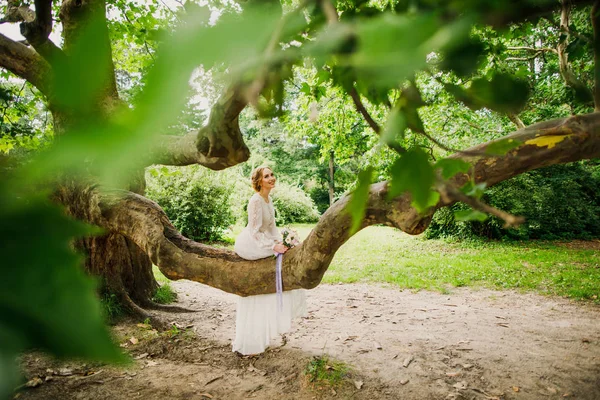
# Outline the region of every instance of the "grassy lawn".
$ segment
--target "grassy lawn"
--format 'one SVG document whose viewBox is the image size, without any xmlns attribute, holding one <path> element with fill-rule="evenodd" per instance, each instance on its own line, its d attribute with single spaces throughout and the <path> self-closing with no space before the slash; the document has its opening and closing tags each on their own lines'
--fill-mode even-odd
<svg viewBox="0 0 600 400">
<path fill-rule="evenodd" d="M 409 289 L 426 289 L 448 292 L 451 288 L 464 286 L 526 290 L 581 299 L 589 299 L 599 302 L 600 290 L 600 251 L 570 249 L 558 243 L 537 241 L 511 243 L 479 241 L 453 242 L 441 240 L 426 240 L 421 237 L 410 236 L 392 228 L 376 226 L 363 229 L 338 250 L 323 280 L 328 283 L 385 282 Z M 312 225 L 293 225 L 302 238 L 311 231 Z"/>
</svg>

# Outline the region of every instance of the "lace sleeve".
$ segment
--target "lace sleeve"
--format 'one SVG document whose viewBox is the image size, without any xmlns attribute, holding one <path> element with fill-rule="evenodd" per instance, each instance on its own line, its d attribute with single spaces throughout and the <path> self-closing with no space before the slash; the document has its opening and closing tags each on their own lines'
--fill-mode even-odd
<svg viewBox="0 0 600 400">
<path fill-rule="evenodd" d="M 256 242 L 258 247 L 262 248 L 266 250 L 272 250 L 276 243 L 273 239 L 268 237 L 265 233 L 260 230 L 263 222 L 262 207 L 258 199 L 254 198 L 255 199 L 251 199 L 248 209 L 248 225 L 252 237 Z"/>
</svg>

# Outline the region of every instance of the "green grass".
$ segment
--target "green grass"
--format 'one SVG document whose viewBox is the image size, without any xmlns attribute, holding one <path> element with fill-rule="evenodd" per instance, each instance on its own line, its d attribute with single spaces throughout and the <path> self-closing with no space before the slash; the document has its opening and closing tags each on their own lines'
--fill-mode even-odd
<svg viewBox="0 0 600 400">
<path fill-rule="evenodd" d="M 375 226 L 366 228 L 353 237 L 339 249 L 324 277 L 325 283 L 383 282 L 409 289 L 424 289 L 448 292 L 454 287 L 478 287 L 525 290 L 580 299 L 600 300 L 600 255 L 598 251 L 569 249 L 554 242 L 535 241 L 523 242 L 500 242 L 476 241 L 454 242 L 439 240 L 426 240 L 421 236 L 413 237 L 389 227 Z M 294 227 L 303 238 L 310 232 L 311 225 L 295 225 Z"/>
<path fill-rule="evenodd" d="M 113 323 L 117 321 L 124 315 L 124 311 L 122 307 L 120 302 L 115 294 L 111 293 L 105 293 L 101 296 L 100 301 L 103 315 L 106 321 L 110 323 Z"/>
<path fill-rule="evenodd" d="M 322 356 L 314 356 L 309 362 L 305 368 L 304 373 L 309 382 L 320 387 L 324 385 L 331 387 L 338 387 L 348 375 L 349 370 L 348 366 L 341 362 L 337 362 L 330 359 L 326 354 Z"/>
<path fill-rule="evenodd" d="M 170 280 L 164 276 L 156 266 L 153 266 L 153 272 L 155 279 L 159 282 L 160 286 L 155 293 L 152 299 L 155 302 L 161 304 L 168 304 L 176 301 L 177 295 L 170 285 Z"/>
</svg>

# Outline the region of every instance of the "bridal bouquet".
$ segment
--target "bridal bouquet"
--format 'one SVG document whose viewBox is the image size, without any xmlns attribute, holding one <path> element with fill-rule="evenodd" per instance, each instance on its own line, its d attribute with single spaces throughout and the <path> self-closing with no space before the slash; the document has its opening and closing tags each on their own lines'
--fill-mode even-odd
<svg viewBox="0 0 600 400">
<path fill-rule="evenodd" d="M 298 237 L 298 233 L 295 231 L 289 228 L 282 228 L 281 232 L 283 239 L 282 245 L 283 244 L 290 249 L 300 244 L 300 241 Z"/>
</svg>

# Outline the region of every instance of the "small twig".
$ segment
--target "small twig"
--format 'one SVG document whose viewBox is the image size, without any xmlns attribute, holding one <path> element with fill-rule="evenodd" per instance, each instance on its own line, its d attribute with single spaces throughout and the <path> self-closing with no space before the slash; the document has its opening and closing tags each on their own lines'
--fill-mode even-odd
<svg viewBox="0 0 600 400">
<path fill-rule="evenodd" d="M 324 13 L 327 19 L 328 23 L 332 25 L 338 23 L 339 17 L 339 16 L 332 2 L 328 0 L 320 0 L 320 3 Z"/>
<path fill-rule="evenodd" d="M 525 221 L 524 217 L 512 215 L 489 205 L 476 198 L 468 196 L 455 187 L 451 184 L 446 182 L 438 182 L 438 188 L 440 192 L 450 199 L 460 201 L 472 207 L 473 209 L 481 211 L 485 213 L 493 215 L 501 219 L 505 222 L 503 228 L 517 227 Z"/>
<path fill-rule="evenodd" d="M 369 125 L 377 134 L 381 134 L 381 127 L 377 123 L 371 116 L 364 106 L 356 89 L 353 87 L 349 92 L 350 95 L 355 104 L 356 108 L 362 115 Z"/>
<path fill-rule="evenodd" d="M 552 52 L 557 54 L 558 52 L 556 49 L 552 48 L 539 48 L 523 46 L 513 46 L 511 47 L 507 47 L 507 50 L 514 51 L 522 51 L 541 52 Z"/>
</svg>

